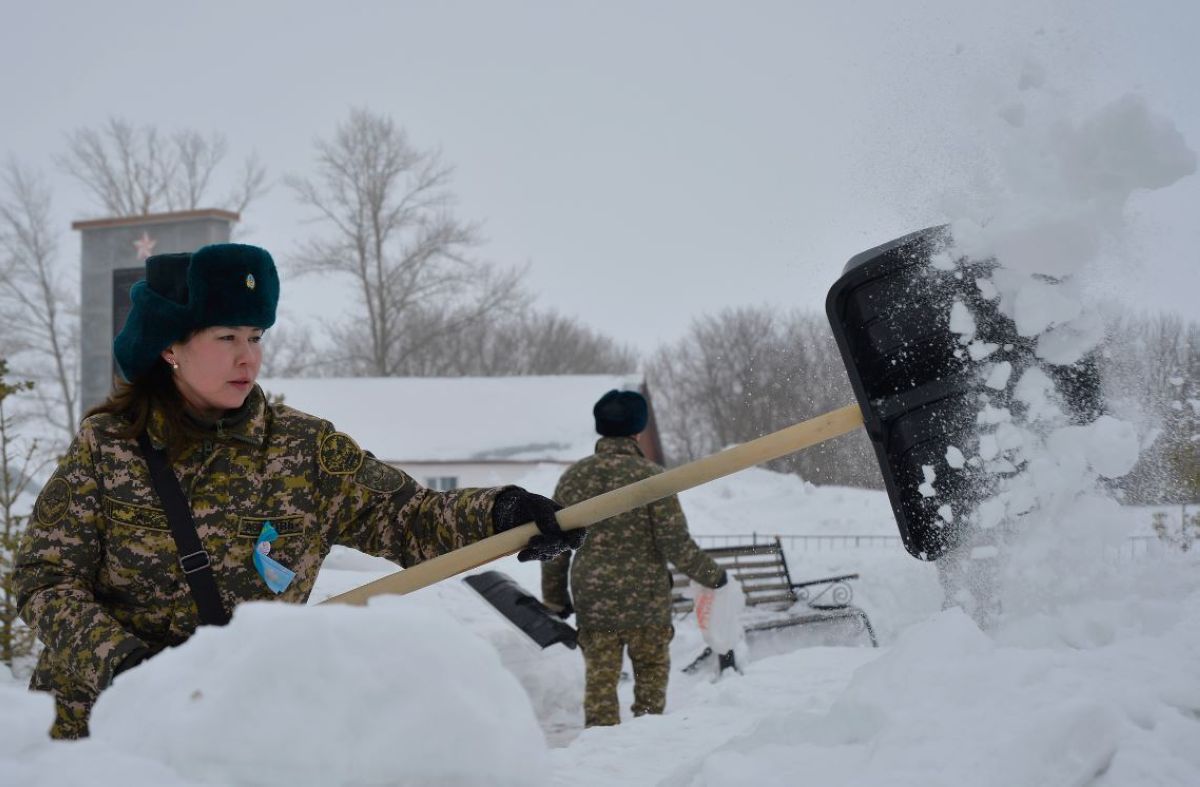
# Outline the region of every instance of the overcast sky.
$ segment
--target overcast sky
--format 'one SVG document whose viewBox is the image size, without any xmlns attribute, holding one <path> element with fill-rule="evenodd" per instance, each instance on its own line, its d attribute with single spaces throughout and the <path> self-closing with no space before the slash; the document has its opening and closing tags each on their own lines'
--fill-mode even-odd
<svg viewBox="0 0 1200 787">
<path fill-rule="evenodd" d="M 45 171 L 53 186 L 64 261 L 79 255 L 70 220 L 100 215 L 79 187 L 53 168 L 67 131 L 118 116 L 140 124 L 225 133 L 232 163 L 256 150 L 273 177 L 311 171 L 313 139 L 330 135 L 354 106 L 393 116 L 420 148 L 437 148 L 454 168 L 459 217 L 484 226 L 483 256 L 502 265 L 530 265 L 528 283 L 541 301 L 644 351 L 684 334 L 692 317 L 730 306 L 761 304 L 822 309 L 825 294 L 850 255 L 910 230 L 941 222 L 944 193 L 972 188 L 999 108 L 1015 98 L 1022 69 L 1032 62 L 1045 71 L 1047 87 L 1082 114 L 1129 91 L 1141 92 L 1155 111 L 1173 120 L 1193 149 L 1200 148 L 1200 57 L 1192 40 L 1200 26 L 1200 3 L 1190 0 L 1056 2 L 863 1 L 843 4 L 786 2 L 445 2 L 413 3 L 209 2 L 185 5 L 124 0 L 77 4 L 4 0 L 0 38 L 0 154 Z M 1200 279 L 1200 176 L 1133 200 L 1130 225 L 1100 287 L 1132 303 L 1196 316 Z M 289 256 L 311 229 L 290 191 L 279 184 L 247 213 L 240 239 L 271 249 L 286 274 Z M 329 289 L 285 280 L 284 324 L 312 310 L 349 308 L 316 295 Z"/>
</svg>

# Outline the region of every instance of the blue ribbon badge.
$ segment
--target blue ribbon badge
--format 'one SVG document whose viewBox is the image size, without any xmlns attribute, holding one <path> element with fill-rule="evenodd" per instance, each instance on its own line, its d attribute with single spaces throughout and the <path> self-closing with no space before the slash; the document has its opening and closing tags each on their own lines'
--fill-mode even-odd
<svg viewBox="0 0 1200 787">
<path fill-rule="evenodd" d="M 271 543 L 278 538 L 278 533 L 269 521 L 265 521 L 258 537 L 253 555 L 253 561 L 256 569 L 269 588 L 277 594 L 283 592 L 288 586 L 296 574 L 270 557 Z"/>
</svg>

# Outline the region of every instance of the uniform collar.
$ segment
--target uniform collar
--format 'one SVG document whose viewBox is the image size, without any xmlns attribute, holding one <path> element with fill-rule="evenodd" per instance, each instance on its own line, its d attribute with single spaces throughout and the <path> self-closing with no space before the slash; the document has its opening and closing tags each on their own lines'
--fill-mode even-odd
<svg viewBox="0 0 1200 787">
<path fill-rule="evenodd" d="M 596 444 L 595 449 L 595 453 L 599 454 L 603 453 L 608 454 L 627 454 L 641 456 L 645 456 L 636 440 L 632 437 L 614 437 L 606 436 L 599 439 Z"/>
<path fill-rule="evenodd" d="M 202 430 L 211 432 L 214 439 L 238 441 L 255 446 L 261 446 L 265 438 L 266 430 L 266 398 L 260 387 L 256 384 L 241 407 L 227 413 L 219 419 L 208 421 L 192 418 L 193 423 Z M 164 430 L 164 416 L 160 410 L 154 409 L 150 414 L 147 424 L 147 432 L 155 448 L 165 448 Z"/>
</svg>

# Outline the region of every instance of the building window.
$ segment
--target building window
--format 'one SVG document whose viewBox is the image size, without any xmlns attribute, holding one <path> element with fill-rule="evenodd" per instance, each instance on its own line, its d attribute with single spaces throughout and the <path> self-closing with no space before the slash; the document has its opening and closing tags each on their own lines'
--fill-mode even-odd
<svg viewBox="0 0 1200 787">
<path fill-rule="evenodd" d="M 427 477 L 425 480 L 425 486 L 430 489 L 437 491 L 446 491 L 454 489 L 458 487 L 458 478 L 455 476 L 439 476 L 437 477 Z"/>
</svg>

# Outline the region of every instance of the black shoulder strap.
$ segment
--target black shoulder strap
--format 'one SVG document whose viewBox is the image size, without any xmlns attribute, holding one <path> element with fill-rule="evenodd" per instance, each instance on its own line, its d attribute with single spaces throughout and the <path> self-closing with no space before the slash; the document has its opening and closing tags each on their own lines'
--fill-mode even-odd
<svg viewBox="0 0 1200 787">
<path fill-rule="evenodd" d="M 138 443 L 149 467 L 152 484 L 163 505 L 180 557 L 179 561 L 198 609 L 201 624 L 223 626 L 231 619 L 221 601 L 209 557 L 198 536 L 191 510 L 178 481 L 168 464 L 164 452 L 153 447 L 147 434 L 143 431 L 138 438 Z"/>
</svg>

